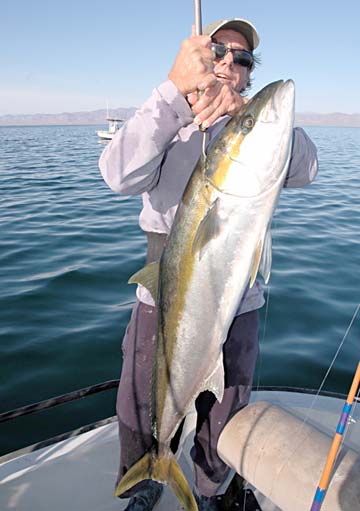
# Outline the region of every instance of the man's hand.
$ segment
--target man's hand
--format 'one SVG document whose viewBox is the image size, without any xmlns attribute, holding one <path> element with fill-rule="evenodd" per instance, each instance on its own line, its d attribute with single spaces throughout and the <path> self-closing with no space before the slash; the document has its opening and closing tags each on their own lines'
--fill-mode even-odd
<svg viewBox="0 0 360 511">
<path fill-rule="evenodd" d="M 217 80 L 206 87 L 204 92 L 200 97 L 196 94 L 191 94 L 187 97 L 195 116 L 194 122 L 204 128 L 208 127 L 216 121 L 220 116 L 227 115 L 233 116 L 240 110 L 243 105 L 249 101 L 248 99 L 241 96 L 237 91 L 232 88 L 230 84 L 224 84 L 219 80 Z"/>
<path fill-rule="evenodd" d="M 211 40 L 209 36 L 198 36 L 194 35 L 194 26 L 193 33 L 191 37 L 183 41 L 180 49 L 177 55 L 173 66 L 168 76 L 170 80 L 174 83 L 184 97 L 198 90 L 202 90 L 216 82 L 216 78 L 213 73 L 214 61 L 214 55 L 210 48 Z"/>
<path fill-rule="evenodd" d="M 183 96 L 186 97 L 190 105 L 195 116 L 194 122 L 202 127 L 206 128 L 212 124 L 220 117 L 227 114 L 231 116 L 235 115 L 248 100 L 240 95 L 233 87 L 230 79 L 228 84 L 222 78 L 218 79 L 214 73 L 215 57 L 211 49 L 211 38 L 205 35 L 195 36 L 195 29 L 193 26 L 193 31 L 191 37 L 183 41 L 172 68 L 168 76 L 178 89 Z"/>
</svg>

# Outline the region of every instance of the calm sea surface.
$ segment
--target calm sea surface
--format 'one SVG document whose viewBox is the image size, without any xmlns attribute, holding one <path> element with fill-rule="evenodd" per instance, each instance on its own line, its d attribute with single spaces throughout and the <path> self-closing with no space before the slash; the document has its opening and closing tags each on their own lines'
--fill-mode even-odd
<svg viewBox="0 0 360 511">
<path fill-rule="evenodd" d="M 118 196 L 108 189 L 100 175 L 97 163 L 104 144 L 98 141 L 94 126 L 47 126 L 43 127 L 0 127 L 0 277 L 0 412 L 5 411 L 118 377 L 121 369 L 121 343 L 134 299 L 134 287 L 127 285 L 127 278 L 144 264 L 145 241 L 136 221 L 142 204 L 140 198 Z M 262 385 L 286 385 L 318 388 L 349 325 L 360 299 L 360 128 L 311 127 L 306 129 L 318 147 L 320 168 L 317 179 L 311 186 L 301 189 L 284 190 L 273 223 L 273 267 L 271 280 L 267 289 L 268 311 L 262 310 L 261 355 L 255 383 Z M 0 454 L 114 414 L 115 391 L 110 392 L 0 425 Z M 360 357 L 360 313 L 349 332 L 324 388 L 346 393 Z"/>
</svg>

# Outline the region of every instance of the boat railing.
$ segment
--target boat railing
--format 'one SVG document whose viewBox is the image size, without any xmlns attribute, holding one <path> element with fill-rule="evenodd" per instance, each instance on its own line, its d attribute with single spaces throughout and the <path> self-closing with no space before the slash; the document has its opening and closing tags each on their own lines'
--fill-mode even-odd
<svg viewBox="0 0 360 511">
<path fill-rule="evenodd" d="M 115 379 L 76 390 L 69 393 L 58 396 L 35 403 L 23 406 L 6 412 L 0 413 L 0 423 L 4 422 L 23 416 L 55 407 L 59 405 L 73 401 L 108 390 L 118 387 L 119 380 Z M 307 394 L 319 394 L 323 396 L 332 397 L 343 399 L 346 395 L 341 393 L 329 391 L 321 391 L 320 393 L 314 389 L 280 386 L 253 386 L 253 391 L 266 391 L 293 392 Z"/>
<path fill-rule="evenodd" d="M 55 407 L 59 405 L 73 401 L 117 387 L 119 383 L 119 380 L 112 380 L 93 385 L 80 389 L 68 393 L 35 403 L 23 406 L 0 414 L 0 423 L 4 422 L 23 416 Z"/>
</svg>

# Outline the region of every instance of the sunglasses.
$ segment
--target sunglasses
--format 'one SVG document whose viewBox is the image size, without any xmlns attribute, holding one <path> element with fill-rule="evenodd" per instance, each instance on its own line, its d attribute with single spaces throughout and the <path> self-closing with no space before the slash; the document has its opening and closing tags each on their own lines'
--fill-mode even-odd
<svg viewBox="0 0 360 511">
<path fill-rule="evenodd" d="M 233 56 L 233 62 L 247 68 L 251 69 L 254 63 L 254 59 L 253 55 L 249 51 L 241 49 L 237 49 L 229 48 L 223 44 L 211 42 L 211 49 L 217 59 L 223 59 L 229 51 Z"/>
</svg>

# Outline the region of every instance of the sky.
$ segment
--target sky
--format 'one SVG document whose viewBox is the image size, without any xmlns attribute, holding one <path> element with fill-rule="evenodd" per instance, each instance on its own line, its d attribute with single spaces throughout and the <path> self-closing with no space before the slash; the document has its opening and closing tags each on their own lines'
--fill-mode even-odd
<svg viewBox="0 0 360 511">
<path fill-rule="evenodd" d="M 0 115 L 73 112 L 119 107 L 141 106 L 154 88 L 166 79 L 182 40 L 189 36 L 194 19 L 194 0 L 15 0 L 0 0 Z M 277 1 L 201 0 L 203 25 L 215 20 L 234 17 L 247 18 L 257 27 L 260 37 L 259 53 L 262 63 L 253 73 L 254 85 L 248 95 L 252 95 L 273 80 L 293 78 L 296 86 L 296 112 L 360 113 L 360 27 L 360 0 L 326 0 Z"/>
</svg>

